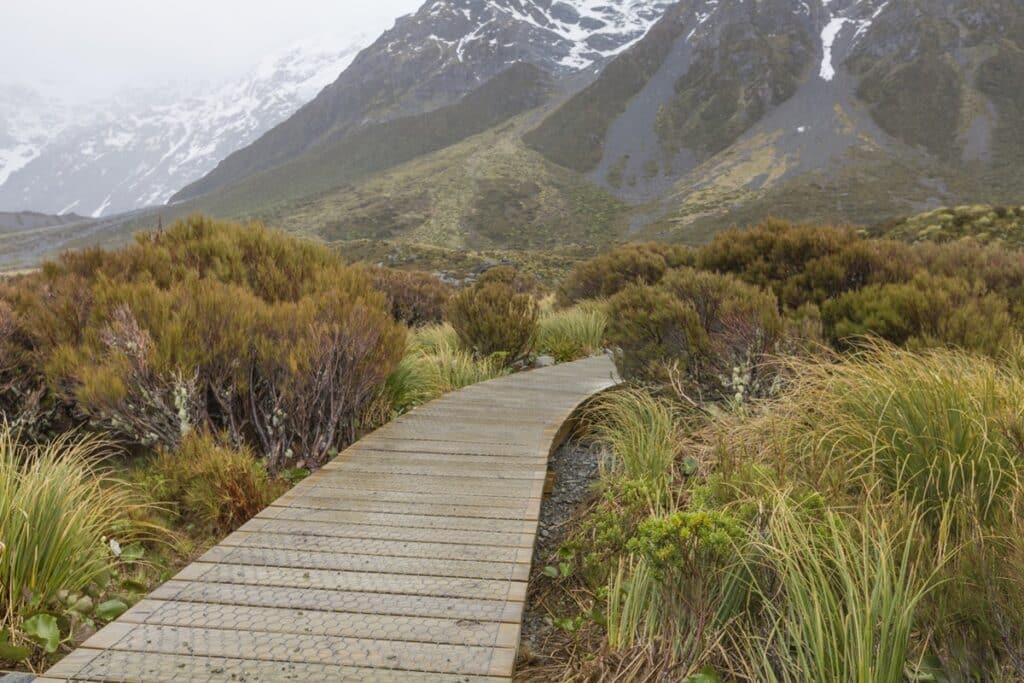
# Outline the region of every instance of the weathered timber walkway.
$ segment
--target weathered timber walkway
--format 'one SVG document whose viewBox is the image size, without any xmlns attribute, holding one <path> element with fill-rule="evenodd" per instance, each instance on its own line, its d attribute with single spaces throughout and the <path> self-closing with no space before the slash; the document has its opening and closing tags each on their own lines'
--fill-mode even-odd
<svg viewBox="0 0 1024 683">
<path fill-rule="evenodd" d="M 387 681 L 503 681 L 512 675 L 549 456 L 571 414 L 588 397 L 615 384 L 613 364 L 601 357 L 483 383 L 446 396 L 407 414 L 365 438 L 299 485 L 57 664 L 40 681 Z"/>
</svg>

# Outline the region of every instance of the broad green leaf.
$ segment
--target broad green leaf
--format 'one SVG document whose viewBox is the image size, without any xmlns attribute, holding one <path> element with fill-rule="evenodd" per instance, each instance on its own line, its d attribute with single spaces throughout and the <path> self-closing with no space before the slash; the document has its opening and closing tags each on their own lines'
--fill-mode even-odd
<svg viewBox="0 0 1024 683">
<path fill-rule="evenodd" d="M 699 463 L 694 457 L 687 457 L 682 460 L 680 465 L 682 474 L 687 477 L 695 475 L 699 468 Z M 698 676 L 702 676 L 706 674 L 698 674 Z"/>
<path fill-rule="evenodd" d="M 48 614 L 37 614 L 26 621 L 23 626 L 24 632 L 34 641 L 40 644 L 48 655 L 56 652 L 61 640 L 57 619 L 53 616 Z"/>
<path fill-rule="evenodd" d="M 689 677 L 683 680 L 683 683 L 720 683 L 720 678 L 714 670 L 710 668 L 704 668 L 702 672 Z"/>
<path fill-rule="evenodd" d="M 123 548 L 120 558 L 122 562 L 130 563 L 140 561 L 145 555 L 145 548 L 139 543 L 134 543 Z"/>
<path fill-rule="evenodd" d="M 128 605 L 122 601 L 117 599 L 107 601 L 99 605 L 96 609 L 95 614 L 98 618 L 106 620 L 113 620 L 121 616 L 124 612 L 128 610 Z"/>
<path fill-rule="evenodd" d="M 149 589 L 148 585 L 139 581 L 131 579 L 127 579 L 122 582 L 123 588 L 134 593 L 147 593 Z"/>
<path fill-rule="evenodd" d="M 31 649 L 23 646 L 15 646 L 10 643 L 10 634 L 5 631 L 0 631 L 0 661 L 18 662 L 28 658 L 31 654 Z"/>
<path fill-rule="evenodd" d="M 70 606 L 71 611 L 84 615 L 89 614 L 92 612 L 94 605 L 93 599 L 87 596 L 83 596 Z"/>
<path fill-rule="evenodd" d="M 559 578 L 560 574 L 558 568 L 554 566 L 546 566 L 542 572 L 545 576 L 552 578 Z"/>
<path fill-rule="evenodd" d="M 933 654 L 924 656 L 921 662 L 920 669 L 912 679 L 917 683 L 949 683 L 949 678 L 946 673 L 945 668 L 940 658 Z"/>
</svg>

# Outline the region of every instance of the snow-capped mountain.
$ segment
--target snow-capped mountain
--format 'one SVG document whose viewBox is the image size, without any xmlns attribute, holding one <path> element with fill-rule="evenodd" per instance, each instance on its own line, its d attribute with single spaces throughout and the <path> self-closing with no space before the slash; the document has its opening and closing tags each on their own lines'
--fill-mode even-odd
<svg viewBox="0 0 1024 683">
<path fill-rule="evenodd" d="M 305 152 L 356 131 L 363 126 L 436 109 L 451 104 L 518 62 L 531 64 L 560 79 L 584 72 L 591 79 L 605 64 L 642 38 L 673 1 L 661 0 L 429 0 L 416 12 L 401 18 L 371 46 L 364 50 L 334 84 L 325 89 L 312 103 L 252 145 L 230 156 L 213 172 L 175 196 L 175 200 L 192 198 L 231 184 L 247 176 L 296 158 Z"/>
<path fill-rule="evenodd" d="M 0 85 L 0 187 L 15 172 L 28 164 L 38 156 L 51 140 L 62 132 L 74 118 L 70 108 L 60 102 L 50 99 L 27 87 L 10 85 Z"/>
<path fill-rule="evenodd" d="M 211 170 L 221 159 L 254 140 L 310 100 L 348 66 L 361 45 L 321 40 L 305 42 L 267 58 L 243 79 L 212 88 L 153 88 L 126 92 L 110 100 L 73 108 L 22 88 L 6 88 L 0 94 L 0 210 L 31 210 L 49 213 L 74 213 L 96 217 L 166 202 L 174 192 Z"/>
</svg>

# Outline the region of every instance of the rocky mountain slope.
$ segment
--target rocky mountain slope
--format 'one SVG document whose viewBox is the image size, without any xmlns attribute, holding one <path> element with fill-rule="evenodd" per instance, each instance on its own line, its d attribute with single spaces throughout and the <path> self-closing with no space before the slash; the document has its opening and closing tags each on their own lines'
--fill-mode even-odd
<svg viewBox="0 0 1024 683">
<path fill-rule="evenodd" d="M 231 184 L 357 132 L 364 125 L 422 113 L 452 104 L 513 65 L 520 62 L 534 65 L 561 80 L 598 69 L 642 37 L 671 2 L 665 0 L 438 0 L 426 2 L 416 13 L 401 18 L 371 46 L 362 52 L 340 77 L 300 111 L 252 145 L 231 155 L 207 176 L 175 195 L 175 200 L 192 198 Z"/>
<path fill-rule="evenodd" d="M 0 210 L 30 209 L 53 214 L 74 212 L 97 217 L 163 203 L 178 189 L 208 172 L 225 156 L 248 144 L 310 100 L 350 62 L 359 47 L 308 41 L 269 57 L 243 79 L 205 91 L 156 88 L 125 93 L 114 100 L 72 107 L 22 88 L 5 88 L 0 95 Z"/>
<path fill-rule="evenodd" d="M 650 235 L 698 241 L 725 224 L 747 222 L 771 213 L 801 220 L 871 222 L 941 204 L 986 200 L 1007 202 L 1024 191 L 1015 161 L 1024 153 L 1024 115 L 1019 94 L 1024 83 L 1024 66 L 1020 27 L 1024 17 L 1023 3 L 1003 0 L 772 0 L 720 3 L 713 0 L 681 0 L 642 42 L 607 68 L 596 81 L 565 103 L 525 138 L 528 145 L 551 160 L 588 175 L 593 181 L 631 202 L 655 202 L 634 225 L 651 224 Z"/>
</svg>

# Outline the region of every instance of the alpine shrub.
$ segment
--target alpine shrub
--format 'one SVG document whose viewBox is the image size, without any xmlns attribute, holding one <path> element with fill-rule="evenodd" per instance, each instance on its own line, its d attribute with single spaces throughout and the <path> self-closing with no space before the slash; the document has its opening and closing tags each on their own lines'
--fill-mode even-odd
<svg viewBox="0 0 1024 683">
<path fill-rule="evenodd" d="M 727 399 L 766 395 L 771 387 L 774 374 L 766 362 L 768 355 L 774 352 L 783 338 L 784 325 L 773 295 L 731 277 L 685 269 L 674 270 L 655 287 L 633 286 L 613 298 L 609 306 L 609 339 L 617 349 L 618 365 L 625 378 L 655 384 L 673 382 L 680 391 L 697 391 L 701 398 Z"/>
<path fill-rule="evenodd" d="M 490 282 L 464 290 L 454 297 L 449 305 L 448 316 L 463 349 L 481 357 L 487 357 L 499 354 L 503 355 L 508 366 L 532 354 L 536 343 L 539 313 L 538 305 L 533 297 L 528 294 L 518 293 L 508 285 L 497 282 Z"/>
<path fill-rule="evenodd" d="M 368 268 L 369 274 L 375 288 L 385 295 L 390 305 L 393 319 L 410 327 L 419 327 L 443 322 L 445 309 L 454 289 L 430 273 L 408 271 L 379 267 Z"/>
<path fill-rule="evenodd" d="M 692 251 L 684 247 L 652 243 L 648 244 L 628 244 L 596 257 L 577 266 L 568 277 L 560 289 L 558 297 L 561 305 L 569 305 L 582 300 L 605 298 L 613 296 L 631 284 L 654 284 L 660 281 L 667 271 L 679 267 L 693 265 L 694 255 Z"/>
</svg>

